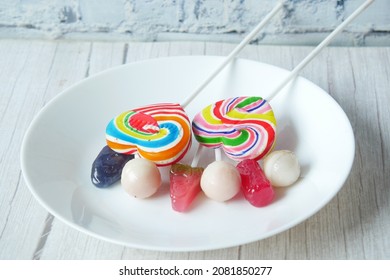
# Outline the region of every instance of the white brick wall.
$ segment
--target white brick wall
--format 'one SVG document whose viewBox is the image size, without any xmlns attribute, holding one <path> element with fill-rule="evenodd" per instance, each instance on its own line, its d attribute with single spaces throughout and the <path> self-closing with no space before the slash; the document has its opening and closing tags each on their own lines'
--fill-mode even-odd
<svg viewBox="0 0 390 280">
<path fill-rule="evenodd" d="M 242 37 L 242 33 L 248 32 L 275 4 L 277 0 L 87 0 L 0 0 L 0 37 L 97 39 L 118 40 L 195 40 L 199 39 L 231 41 L 237 41 Z M 365 0 L 286 0 L 286 7 L 258 37 L 258 43 L 313 44 L 317 42 Z M 345 33 L 336 40 L 336 44 L 353 45 L 365 45 L 370 44 L 383 45 L 390 44 L 390 0 L 376 0 L 369 9 L 348 27 Z"/>
</svg>

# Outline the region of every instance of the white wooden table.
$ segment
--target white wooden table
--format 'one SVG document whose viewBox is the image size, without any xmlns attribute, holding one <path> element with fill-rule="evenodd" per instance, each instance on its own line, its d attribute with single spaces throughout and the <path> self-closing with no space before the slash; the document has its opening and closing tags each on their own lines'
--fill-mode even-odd
<svg viewBox="0 0 390 280">
<path fill-rule="evenodd" d="M 203 42 L 126 43 L 0 40 L 0 259 L 390 259 L 390 52 L 390 48 L 328 48 L 304 69 L 301 75 L 317 84 L 332 95 L 347 114 L 352 124 L 356 139 L 356 155 L 352 172 L 344 187 L 330 203 L 308 220 L 289 230 L 261 241 L 232 248 L 211 251 L 180 253 L 148 251 L 114 245 L 89 236 L 66 225 L 52 216 L 31 195 L 22 176 L 19 157 L 22 138 L 31 120 L 48 101 L 64 89 L 88 76 L 116 65 L 155 57 L 185 55 L 226 55 L 235 46 L 230 44 Z M 291 69 L 313 48 L 309 47 L 267 46 L 247 46 L 239 56 Z"/>
</svg>

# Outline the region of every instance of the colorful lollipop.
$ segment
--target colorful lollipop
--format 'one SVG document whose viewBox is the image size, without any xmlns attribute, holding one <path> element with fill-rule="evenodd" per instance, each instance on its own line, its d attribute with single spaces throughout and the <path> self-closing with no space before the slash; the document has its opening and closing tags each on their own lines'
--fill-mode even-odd
<svg viewBox="0 0 390 280">
<path fill-rule="evenodd" d="M 274 146 L 276 133 L 276 120 L 271 107 L 268 102 L 260 97 L 236 97 L 219 101 L 206 107 L 193 118 L 192 127 L 196 140 L 202 145 L 213 148 L 217 148 L 221 147 L 225 152 L 227 156 L 236 161 L 240 161 L 246 159 L 253 159 L 258 160 L 265 156 Z"/>
<path fill-rule="evenodd" d="M 138 153 L 140 157 L 153 161 L 158 166 L 164 166 L 173 164 L 183 158 L 190 146 L 191 142 L 191 134 L 190 121 L 184 110 L 179 104 L 171 103 L 161 103 L 137 108 L 123 113 L 119 115 L 110 121 L 106 129 L 106 136 L 107 144 L 110 148 L 119 153 L 132 154 Z"/>
</svg>

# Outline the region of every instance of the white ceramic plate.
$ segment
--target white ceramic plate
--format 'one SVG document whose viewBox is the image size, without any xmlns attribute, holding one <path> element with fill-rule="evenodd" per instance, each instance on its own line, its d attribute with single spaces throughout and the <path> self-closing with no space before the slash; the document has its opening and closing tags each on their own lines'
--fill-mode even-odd
<svg viewBox="0 0 390 280">
<path fill-rule="evenodd" d="M 307 80 L 300 78 L 286 88 L 271 102 L 277 118 L 278 124 L 276 149 L 289 149 L 296 153 L 302 165 L 302 178 L 293 186 L 277 191 L 277 200 L 265 208 L 254 208 L 240 196 L 226 203 L 220 203 L 209 200 L 203 194 L 198 197 L 188 213 L 177 213 L 171 209 L 169 193 L 168 168 L 162 169 L 164 176 L 164 184 L 157 194 L 148 199 L 142 200 L 131 197 L 124 192 L 119 183 L 108 189 L 97 189 L 90 181 L 91 164 L 105 143 L 105 128 L 109 120 L 119 113 L 141 105 L 163 102 L 181 102 L 222 61 L 222 57 L 171 57 L 138 62 L 118 67 L 89 78 L 64 91 L 43 108 L 31 124 L 25 136 L 21 154 L 22 170 L 26 181 L 35 198 L 50 212 L 69 225 L 83 232 L 110 242 L 133 247 L 156 250 L 181 251 L 204 250 L 228 247 L 263 239 L 288 229 L 310 217 L 331 200 L 344 184 L 352 166 L 354 154 L 354 138 L 350 123 L 342 109 L 326 92 Z M 242 95 L 255 95 L 265 97 L 288 72 L 273 66 L 252 61 L 240 59 L 228 66 L 186 109 L 190 118 L 207 105 L 220 99 Z M 199 163 L 205 166 L 213 160 L 212 151 L 207 151 Z M 196 142 L 183 161 L 190 162 L 196 146 Z"/>
</svg>

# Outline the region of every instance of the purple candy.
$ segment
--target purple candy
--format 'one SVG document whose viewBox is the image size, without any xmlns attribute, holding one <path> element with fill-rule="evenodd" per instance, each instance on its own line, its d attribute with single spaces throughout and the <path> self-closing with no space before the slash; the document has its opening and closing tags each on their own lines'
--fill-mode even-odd
<svg viewBox="0 0 390 280">
<path fill-rule="evenodd" d="M 99 188 L 104 188 L 108 187 L 118 181 L 121 177 L 122 170 L 125 164 L 130 160 L 134 158 L 134 155 L 130 155 L 117 153 L 107 146 L 105 146 L 100 152 L 97 157 L 94 161 L 92 165 L 91 176 L 91 180 L 94 185 Z"/>
</svg>

